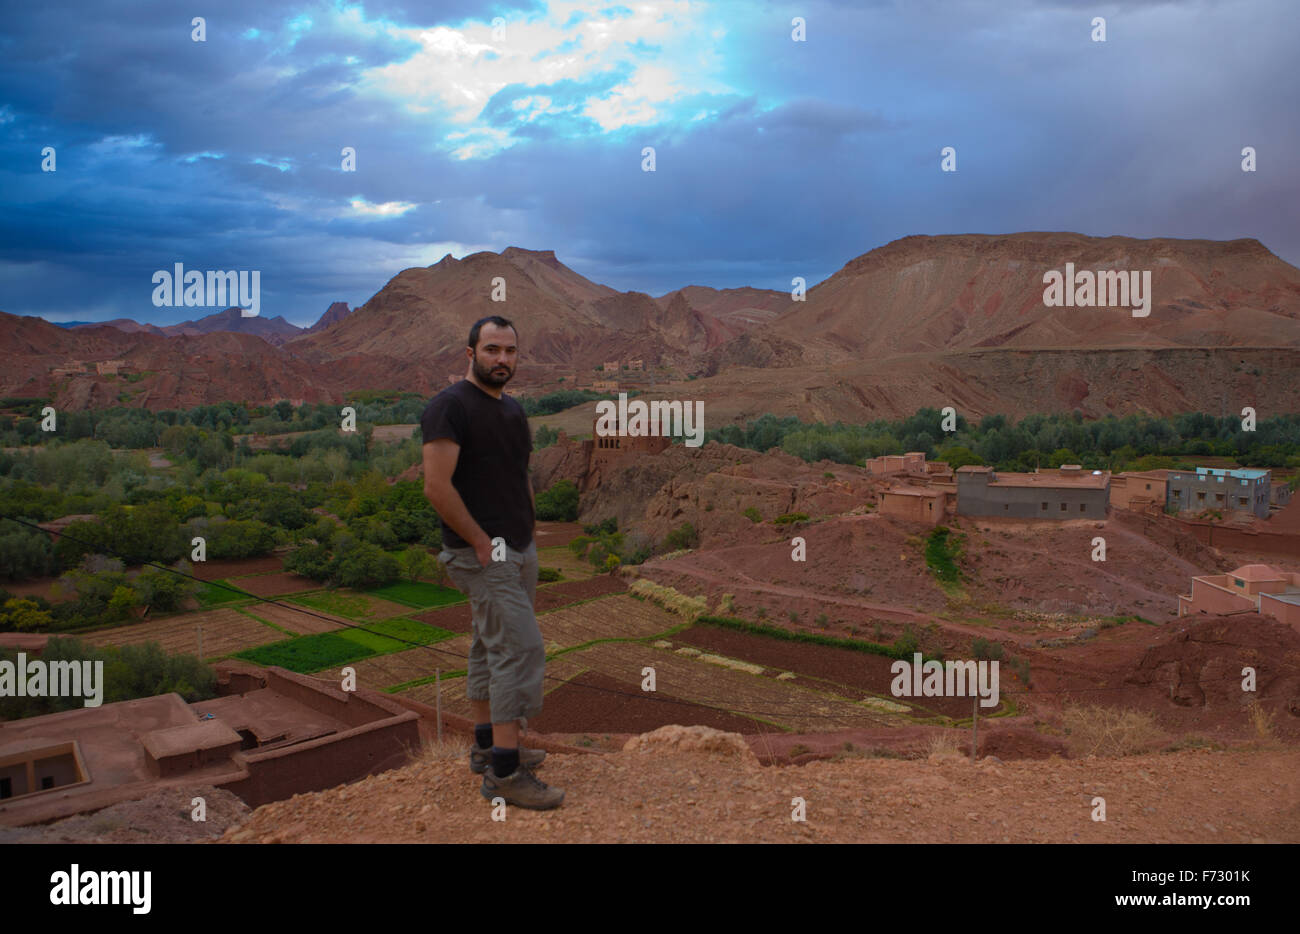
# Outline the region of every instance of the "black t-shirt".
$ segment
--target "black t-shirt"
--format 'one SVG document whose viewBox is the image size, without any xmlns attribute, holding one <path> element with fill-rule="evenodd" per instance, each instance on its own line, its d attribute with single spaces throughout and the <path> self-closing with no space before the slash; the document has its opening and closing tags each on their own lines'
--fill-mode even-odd
<svg viewBox="0 0 1300 934">
<path fill-rule="evenodd" d="M 511 548 L 522 551 L 532 540 L 534 518 L 527 467 L 533 444 L 524 408 L 514 399 L 504 394 L 498 400 L 465 379 L 436 394 L 423 412 L 421 422 L 424 443 L 444 438 L 454 440 L 461 450 L 451 481 L 473 518 L 491 538 L 502 537 Z M 445 546 L 468 547 L 468 543 L 440 518 Z"/>
</svg>

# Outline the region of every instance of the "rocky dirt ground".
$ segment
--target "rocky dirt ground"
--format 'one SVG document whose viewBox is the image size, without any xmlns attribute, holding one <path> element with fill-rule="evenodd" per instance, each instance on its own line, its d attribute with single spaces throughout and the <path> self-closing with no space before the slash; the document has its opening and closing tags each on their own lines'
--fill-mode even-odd
<svg viewBox="0 0 1300 934">
<path fill-rule="evenodd" d="M 0 827 L 0 844 L 13 843 L 195 843 L 215 841 L 231 826 L 236 826 L 250 814 L 250 808 L 238 797 L 229 791 L 204 786 L 182 789 L 165 789 L 142 799 L 123 802 L 90 814 L 77 815 L 45 825 L 9 828 Z M 197 795 L 205 798 L 205 821 L 194 821 L 195 806 L 191 803 Z"/>
<path fill-rule="evenodd" d="M 357 783 L 264 806 L 220 839 L 236 843 L 307 842 L 945 842 L 1300 843 L 1300 753 L 1282 747 L 1227 751 L 1196 750 L 1112 759 L 998 761 L 994 756 L 975 763 L 950 753 L 919 760 L 850 758 L 783 767 L 762 767 L 741 737 L 700 727 L 670 726 L 629 740 L 622 752 L 605 755 L 551 755 L 538 774 L 569 793 L 564 807 L 545 813 L 507 807 L 505 821 L 495 821 L 458 744 L 432 749 L 411 765 Z M 805 799 L 806 822 L 791 820 L 795 797 Z M 1105 798 L 1105 821 L 1093 820 L 1097 797 Z"/>
</svg>

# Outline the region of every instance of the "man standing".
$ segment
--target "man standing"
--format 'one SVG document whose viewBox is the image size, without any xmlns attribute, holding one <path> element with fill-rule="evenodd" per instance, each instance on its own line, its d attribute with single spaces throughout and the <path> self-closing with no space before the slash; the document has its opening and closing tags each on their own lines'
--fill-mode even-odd
<svg viewBox="0 0 1300 934">
<path fill-rule="evenodd" d="M 548 786 L 533 775 L 546 752 L 519 747 L 519 721 L 541 713 L 545 647 L 533 609 L 539 564 L 533 536 L 535 509 L 527 468 L 532 443 L 526 416 L 518 402 L 502 393 L 517 365 L 517 332 L 509 319 L 491 315 L 474 323 L 468 336 L 466 378 L 436 395 L 422 414 L 424 492 L 442 521 L 444 550 L 438 555 L 453 582 L 471 601 L 473 635 L 467 669 L 467 692 L 475 722 L 475 741 L 470 753 L 471 770 L 484 775 L 480 794 L 525 808 L 550 809 L 562 803 L 565 792 Z"/>
</svg>

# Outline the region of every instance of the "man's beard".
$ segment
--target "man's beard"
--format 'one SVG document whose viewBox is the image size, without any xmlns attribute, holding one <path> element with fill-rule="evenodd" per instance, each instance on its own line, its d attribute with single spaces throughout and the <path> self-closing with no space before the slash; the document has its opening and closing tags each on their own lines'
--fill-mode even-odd
<svg viewBox="0 0 1300 934">
<path fill-rule="evenodd" d="M 472 364 L 474 373 L 477 379 L 484 384 L 498 387 L 503 386 L 513 377 L 514 370 L 504 365 L 499 365 L 495 368 L 482 365 L 476 355 Z"/>
</svg>

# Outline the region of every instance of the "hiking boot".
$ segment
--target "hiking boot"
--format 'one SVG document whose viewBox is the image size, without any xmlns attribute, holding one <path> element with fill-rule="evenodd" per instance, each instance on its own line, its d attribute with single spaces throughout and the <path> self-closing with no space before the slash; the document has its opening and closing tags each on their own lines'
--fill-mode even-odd
<svg viewBox="0 0 1300 934">
<path fill-rule="evenodd" d="M 472 742 L 469 755 L 471 771 L 476 774 L 483 774 L 489 770 L 492 761 L 491 746 L 482 749 Z M 548 754 L 543 750 L 519 746 L 519 757 L 520 765 L 535 769 L 540 766 Z"/>
<path fill-rule="evenodd" d="M 528 809 L 545 810 L 557 807 L 563 802 L 565 795 L 563 790 L 549 786 L 535 777 L 529 769 L 521 765 L 511 775 L 499 779 L 491 769 L 484 773 L 483 783 L 480 790 L 483 797 L 489 801 L 499 796 L 508 804 Z"/>
</svg>

